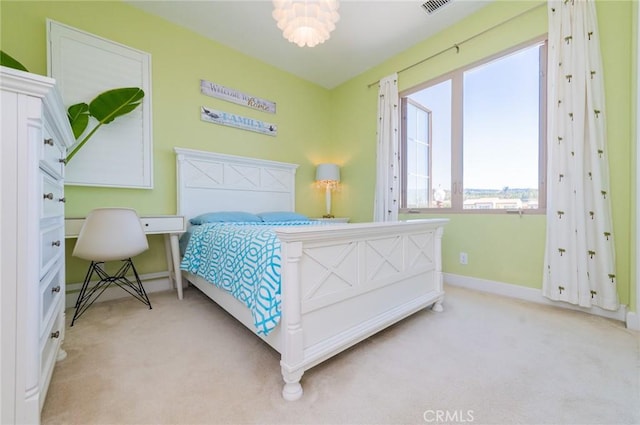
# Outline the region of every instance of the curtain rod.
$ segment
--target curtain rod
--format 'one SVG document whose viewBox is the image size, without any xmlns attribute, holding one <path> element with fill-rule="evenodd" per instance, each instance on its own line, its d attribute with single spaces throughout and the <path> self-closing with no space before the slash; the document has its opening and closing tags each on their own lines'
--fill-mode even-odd
<svg viewBox="0 0 640 425">
<path fill-rule="evenodd" d="M 436 53 L 430 56 L 396 71 L 399 74 L 410 69 L 422 64 L 423 63 L 449 51 L 455 49 L 458 54 L 461 45 L 481 36 L 490 31 L 524 15 L 534 10 L 547 5 L 547 3 L 545 2 L 524 11 L 506 20 L 484 30 L 474 35 Z M 367 87 L 369 88 L 379 83 L 380 79 L 371 83 Z"/>
</svg>

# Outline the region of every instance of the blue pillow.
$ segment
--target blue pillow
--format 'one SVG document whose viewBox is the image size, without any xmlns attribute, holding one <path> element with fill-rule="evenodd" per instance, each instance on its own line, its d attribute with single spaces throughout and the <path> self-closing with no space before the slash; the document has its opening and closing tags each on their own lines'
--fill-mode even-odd
<svg viewBox="0 0 640 425">
<path fill-rule="evenodd" d="M 205 223 L 222 222 L 262 222 L 261 218 L 254 214 L 238 211 L 221 211 L 219 212 L 215 212 L 205 213 L 190 219 L 190 223 L 194 225 L 200 225 Z"/>
<path fill-rule="evenodd" d="M 306 216 L 298 213 L 293 212 L 281 211 L 277 211 L 275 212 L 267 212 L 259 213 L 258 216 L 265 222 L 275 222 L 298 221 L 307 221 L 310 219 Z"/>
</svg>

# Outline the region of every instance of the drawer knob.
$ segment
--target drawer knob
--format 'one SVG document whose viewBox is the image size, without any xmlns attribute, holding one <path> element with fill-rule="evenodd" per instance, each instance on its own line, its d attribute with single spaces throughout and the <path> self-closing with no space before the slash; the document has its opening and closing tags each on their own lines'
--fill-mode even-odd
<svg viewBox="0 0 640 425">
<path fill-rule="evenodd" d="M 68 164 L 67 163 L 67 159 L 65 158 L 61 158 L 57 161 L 60 163 L 64 165 Z"/>
<path fill-rule="evenodd" d="M 60 285 L 56 285 L 58 286 L 53 287 L 51 291 L 53 292 L 51 293 L 55 293 L 60 292 L 61 288 Z"/>
<path fill-rule="evenodd" d="M 52 340 L 53 339 L 59 338 L 60 334 L 60 331 L 54 331 L 56 332 L 52 332 L 50 336 L 51 336 Z"/>
<path fill-rule="evenodd" d="M 61 246 L 61 241 L 59 240 L 55 241 L 53 241 L 52 244 L 52 246 L 59 247 Z"/>
<path fill-rule="evenodd" d="M 53 139 L 49 138 L 45 139 L 44 138 L 44 143 L 45 145 L 54 146 L 54 142 Z"/>
<path fill-rule="evenodd" d="M 63 196 L 62 198 L 59 198 L 58 201 L 64 203 L 66 202 L 66 200 Z"/>
<path fill-rule="evenodd" d="M 50 192 L 50 193 L 43 194 L 43 197 L 44 199 L 53 200 L 53 193 Z"/>
</svg>

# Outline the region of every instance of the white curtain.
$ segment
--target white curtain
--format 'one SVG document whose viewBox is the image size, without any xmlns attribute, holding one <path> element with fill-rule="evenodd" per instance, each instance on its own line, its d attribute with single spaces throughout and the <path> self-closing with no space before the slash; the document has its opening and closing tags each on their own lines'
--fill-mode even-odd
<svg viewBox="0 0 640 425">
<path fill-rule="evenodd" d="M 394 221 L 398 219 L 400 171 L 399 153 L 398 114 L 398 97 L 397 74 L 393 74 L 380 80 L 379 87 L 377 134 L 377 157 L 376 184 L 374 206 L 374 221 Z"/>
<path fill-rule="evenodd" d="M 543 295 L 551 299 L 587 307 L 596 306 L 610 310 L 618 310 L 618 303 L 606 138 L 605 99 L 595 4 L 594 0 L 565 0 L 548 2 L 549 32 L 548 79 L 548 121 L 547 230 Z"/>
</svg>

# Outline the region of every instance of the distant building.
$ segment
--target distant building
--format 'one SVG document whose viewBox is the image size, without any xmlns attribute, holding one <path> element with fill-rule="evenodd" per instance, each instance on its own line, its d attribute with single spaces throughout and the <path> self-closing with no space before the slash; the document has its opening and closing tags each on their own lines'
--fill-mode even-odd
<svg viewBox="0 0 640 425">
<path fill-rule="evenodd" d="M 517 209 L 532 208 L 527 204 L 525 207 L 521 199 L 515 198 L 510 199 L 508 198 L 501 198 L 494 197 L 490 198 L 485 198 L 469 199 L 464 201 L 464 209 Z"/>
</svg>

